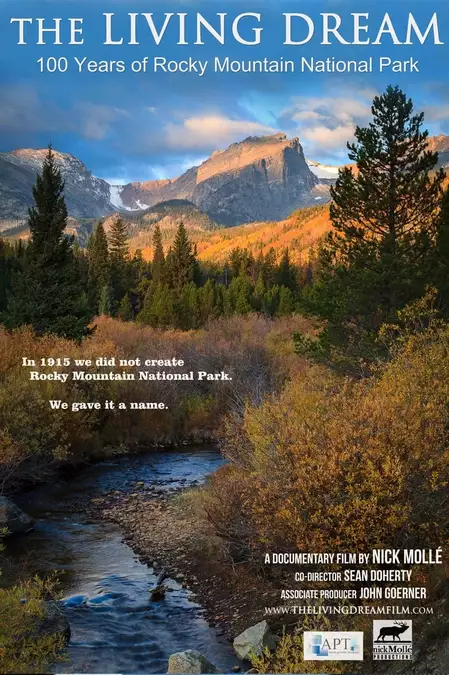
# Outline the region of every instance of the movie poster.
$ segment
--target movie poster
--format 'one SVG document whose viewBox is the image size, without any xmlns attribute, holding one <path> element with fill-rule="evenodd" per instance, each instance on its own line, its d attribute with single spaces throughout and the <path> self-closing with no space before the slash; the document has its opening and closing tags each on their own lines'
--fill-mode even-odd
<svg viewBox="0 0 449 675">
<path fill-rule="evenodd" d="M 0 672 L 124 675 L 214 673 L 365 675 L 449 675 L 448 559 L 449 461 L 449 4 L 443 0 L 40 0 L 0 1 Z"/>
</svg>

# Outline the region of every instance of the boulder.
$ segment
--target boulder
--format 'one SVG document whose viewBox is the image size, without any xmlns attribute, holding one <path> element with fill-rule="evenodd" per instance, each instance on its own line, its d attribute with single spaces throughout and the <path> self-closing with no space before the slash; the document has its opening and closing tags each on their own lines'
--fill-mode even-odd
<svg viewBox="0 0 449 675">
<path fill-rule="evenodd" d="M 219 672 L 216 667 L 197 651 L 192 650 L 185 651 L 173 654 L 169 658 L 167 674 L 180 674 L 184 675 L 195 674 L 211 674 Z"/>
<path fill-rule="evenodd" d="M 235 651 L 241 660 L 249 660 L 251 655 L 261 656 L 265 648 L 272 650 L 276 648 L 277 638 L 271 632 L 267 622 L 265 620 L 247 629 L 234 639 L 233 646 Z"/>
<path fill-rule="evenodd" d="M 33 529 L 33 520 L 7 497 L 0 496 L 0 529 L 6 528 L 10 534 L 25 533 Z"/>
<path fill-rule="evenodd" d="M 58 604 L 54 601 L 46 601 L 44 604 L 44 612 L 43 617 L 39 618 L 34 628 L 33 632 L 36 637 L 45 637 L 62 636 L 67 642 L 70 638 L 70 626 L 68 621 Z"/>
</svg>

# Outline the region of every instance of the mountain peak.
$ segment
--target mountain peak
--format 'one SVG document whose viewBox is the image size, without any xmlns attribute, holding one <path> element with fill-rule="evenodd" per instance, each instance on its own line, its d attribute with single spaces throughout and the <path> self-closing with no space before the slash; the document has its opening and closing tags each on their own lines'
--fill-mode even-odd
<svg viewBox="0 0 449 675">
<path fill-rule="evenodd" d="M 237 143 L 232 144 L 225 150 L 214 154 L 199 167 L 197 181 L 199 183 L 211 179 L 214 175 L 241 170 L 246 167 L 264 162 L 269 164 L 272 170 L 276 163 L 281 164 L 285 161 L 284 151 L 288 148 L 300 155 L 305 164 L 303 151 L 298 138 L 289 139 L 285 133 L 277 133 L 269 136 L 251 136 Z"/>
<path fill-rule="evenodd" d="M 36 174 L 41 172 L 48 148 L 40 149 L 24 148 L 0 154 L 0 200 L 1 206 L 0 217 L 6 220 L 13 220 L 26 218 L 28 209 L 33 203 L 32 188 L 36 180 Z M 57 166 L 60 170 L 65 183 L 65 197 L 69 214 L 77 218 L 93 218 L 102 216 L 114 209 L 110 201 L 111 193 L 110 185 L 101 179 L 94 177 L 81 160 L 68 153 L 53 150 Z"/>
<path fill-rule="evenodd" d="M 198 167 L 193 167 L 177 178 L 153 181 L 130 183 L 124 186 L 112 185 L 92 175 L 82 162 L 71 155 L 54 150 L 55 157 L 65 182 L 65 195 L 69 213 L 77 218 L 93 218 L 117 211 L 143 211 L 161 202 L 169 202 L 173 210 L 173 200 L 187 200 L 203 211 L 216 223 L 232 225 L 248 222 L 283 219 L 298 207 L 316 204 L 317 199 L 326 200 L 327 192 L 316 193 L 320 180 L 306 163 L 302 147 L 297 137 L 289 138 L 284 132 L 261 136 L 250 136 L 224 150 L 215 153 Z M 10 153 L 0 153 L 0 191 L 3 219 L 23 218 L 32 202 L 32 187 L 46 154 L 47 149 L 21 149 Z"/>
<path fill-rule="evenodd" d="M 25 159 L 30 159 L 37 158 L 43 161 L 48 152 L 48 148 L 33 149 L 31 148 L 26 148 L 22 149 L 18 149 L 11 152 L 12 155 Z M 53 154 L 56 158 L 61 159 L 69 158 L 74 160 L 74 156 L 69 153 L 63 153 L 57 150 L 52 149 Z"/>
<path fill-rule="evenodd" d="M 282 132 L 278 132 L 270 135 L 258 136 L 249 136 L 239 143 L 232 144 L 234 145 L 247 144 L 264 144 L 282 142 L 287 140 L 287 135 Z"/>
</svg>

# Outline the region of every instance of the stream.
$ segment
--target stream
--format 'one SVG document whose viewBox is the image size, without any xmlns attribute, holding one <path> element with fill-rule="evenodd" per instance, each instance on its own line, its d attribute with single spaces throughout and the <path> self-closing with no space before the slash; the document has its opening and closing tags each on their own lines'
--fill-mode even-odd
<svg viewBox="0 0 449 675">
<path fill-rule="evenodd" d="M 119 527 L 109 522 L 96 521 L 81 512 L 80 503 L 112 490 L 135 491 L 136 482 L 143 481 L 146 486 L 156 486 L 162 490 L 190 485 L 201 481 L 224 461 L 216 449 L 187 449 L 180 451 L 166 451 L 105 461 L 83 469 L 75 477 L 39 487 L 15 500 L 28 513 L 36 519 L 35 530 L 27 535 L 13 537 L 8 540 L 6 554 L 17 562 L 25 557 L 27 574 L 47 574 L 54 570 L 61 572 L 62 606 L 71 626 L 71 639 L 68 649 L 68 660 L 54 667 L 54 673 L 166 673 L 169 654 L 194 648 L 211 660 L 222 672 L 230 671 L 237 661 L 230 643 L 223 639 L 205 621 L 202 608 L 192 600 L 191 593 L 173 579 L 166 582 L 173 589 L 164 600 L 155 603 L 150 601 L 148 590 L 155 582 L 156 576 L 151 568 L 141 563 L 128 545 L 122 542 L 122 533 Z M 7 577 L 8 584 L 15 580 Z"/>
</svg>

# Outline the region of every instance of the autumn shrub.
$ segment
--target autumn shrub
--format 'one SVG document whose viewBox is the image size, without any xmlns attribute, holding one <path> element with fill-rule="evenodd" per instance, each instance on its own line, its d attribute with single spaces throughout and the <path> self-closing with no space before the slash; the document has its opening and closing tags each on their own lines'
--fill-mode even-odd
<svg viewBox="0 0 449 675">
<path fill-rule="evenodd" d="M 246 519 L 247 539 L 244 544 L 258 561 L 263 551 L 363 551 L 378 547 L 414 548 L 437 547 L 447 541 L 449 506 L 447 498 L 449 475 L 449 328 L 429 329 L 408 339 L 401 347 L 392 362 L 384 366 L 376 376 L 360 381 L 345 380 L 324 367 L 312 366 L 286 385 L 280 396 L 271 396 L 260 405 L 247 405 L 241 426 L 235 418 L 228 420 L 224 450 L 236 470 L 222 475 L 221 491 L 245 489 L 245 512 L 225 513 L 229 523 L 239 522 L 243 537 L 242 517 Z"/>
<path fill-rule="evenodd" d="M 249 492 L 251 485 L 242 482 L 238 469 L 231 465 L 225 465 L 208 478 L 206 489 L 196 490 L 196 512 L 201 514 L 212 527 L 213 534 L 221 540 L 223 549 L 227 558 L 233 562 L 246 562 L 252 558 L 251 544 L 252 536 L 251 510 L 250 512 L 251 496 Z"/>
<path fill-rule="evenodd" d="M 247 402 L 260 403 L 268 393 L 279 389 L 289 376 L 294 360 L 280 364 L 291 346 L 292 329 L 303 325 L 304 320 L 293 317 L 274 321 L 253 315 L 218 320 L 197 331 L 162 331 L 104 317 L 97 320 L 95 333 L 80 345 L 54 336 L 46 336 L 38 339 L 26 328 L 11 332 L 0 328 L 0 488 L 11 487 L 24 480 L 36 481 L 48 479 L 62 462 L 77 463 L 112 452 L 125 452 L 158 444 L 169 445 L 184 442 L 201 442 L 215 440 L 224 416 L 232 410 L 243 413 Z M 73 381 L 70 374 L 76 369 L 98 372 L 110 371 L 109 367 L 89 369 L 75 366 L 75 360 L 90 359 L 94 362 L 99 357 L 122 359 L 145 359 L 177 358 L 185 361 L 184 371 L 228 372 L 232 379 L 228 381 L 193 381 Z M 106 400 L 125 403 L 126 410 L 93 410 L 74 412 L 70 410 L 73 402 L 102 402 Z M 70 377 L 66 383 L 55 381 L 30 381 L 30 370 L 68 372 Z M 167 410 L 130 410 L 130 403 L 162 401 L 166 404 Z M 70 358 L 71 365 L 67 367 L 41 367 L 40 361 L 51 358 Z M 50 400 L 60 400 L 69 404 L 69 410 L 51 410 Z M 36 367 L 22 367 L 23 357 L 36 361 Z"/>
<path fill-rule="evenodd" d="M 68 386 L 56 381 L 30 381 L 30 370 L 43 370 L 39 364 L 41 358 L 55 357 L 84 358 L 95 355 L 94 345 L 86 340 L 85 350 L 71 342 L 54 337 L 47 337 L 37 340 L 29 329 L 22 329 L 11 333 L 0 329 L 0 439 L 0 478 L 3 484 L 13 482 L 18 476 L 22 480 L 41 480 L 47 478 L 53 467 L 61 462 L 83 456 L 88 445 L 92 452 L 96 444 L 96 431 L 102 423 L 97 411 L 75 413 L 51 410 L 49 400 L 77 401 L 97 400 L 100 395 L 98 383 L 72 383 Z M 23 356 L 36 360 L 36 368 L 22 367 Z"/>
<path fill-rule="evenodd" d="M 65 649 L 66 640 L 64 635 L 46 633 L 40 630 L 39 626 L 45 619 L 45 602 L 50 597 L 54 599 L 59 597 L 58 580 L 54 575 L 46 579 L 42 579 L 36 576 L 25 581 L 19 582 L 9 587 L 0 587 L 0 672 L 5 674 L 38 673 L 44 673 L 49 672 L 49 666 L 65 658 Z M 3 567 L 11 565 L 11 561 L 3 556 L 4 546 L 2 542 L 7 533 L 7 529 L 1 529 L 0 534 L 0 559 Z"/>
<path fill-rule="evenodd" d="M 51 580 L 43 581 L 37 577 L 8 588 L 0 588 L 0 672 L 5 674 L 38 673 L 49 673 L 49 666 L 64 658 L 65 638 L 61 635 L 39 634 L 37 627 L 44 617 L 45 597 L 55 592 L 55 582 Z"/>
</svg>

